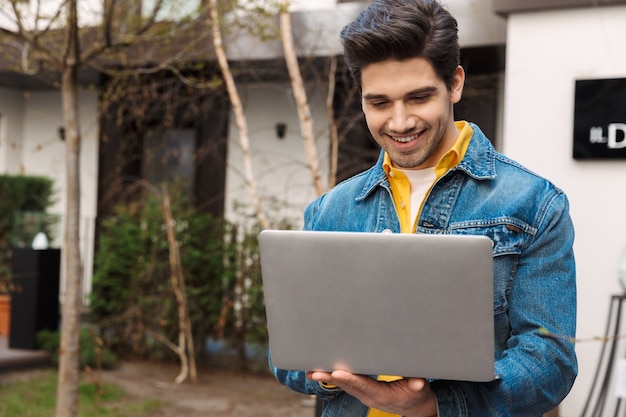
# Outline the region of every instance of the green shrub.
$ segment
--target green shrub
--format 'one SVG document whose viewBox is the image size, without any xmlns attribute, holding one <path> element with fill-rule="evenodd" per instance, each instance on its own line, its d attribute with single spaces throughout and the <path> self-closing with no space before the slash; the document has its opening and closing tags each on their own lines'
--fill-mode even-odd
<svg viewBox="0 0 626 417">
<path fill-rule="evenodd" d="M 53 203 L 53 181 L 47 177 L 16 175 L 0 175 L 0 292 L 6 292 L 6 285 L 11 274 L 12 267 L 11 262 L 11 250 L 13 246 L 19 246 L 30 244 L 35 234 L 41 231 L 46 233 L 49 240 L 53 238 L 53 227 L 57 220 L 54 216 L 45 213 Z"/>
<path fill-rule="evenodd" d="M 152 194 L 139 204 L 117 207 L 113 216 L 102 220 L 95 260 L 95 267 L 91 300 L 91 320 L 101 328 L 108 343 L 117 351 L 129 351 L 144 356 L 159 358 L 173 354 L 154 338 L 156 333 L 173 341 L 177 340 L 178 332 L 177 304 L 171 287 L 168 243 L 158 200 Z M 204 349 L 204 340 L 215 333 L 225 295 L 224 267 L 225 246 L 224 242 L 225 222 L 214 219 L 210 214 L 197 211 L 182 197 L 171 196 L 172 210 L 176 223 L 176 232 L 187 291 L 188 304 L 197 351 Z"/>
<path fill-rule="evenodd" d="M 175 343 L 178 338 L 178 326 L 177 303 L 171 286 L 168 242 L 158 199 L 152 194 L 146 194 L 142 200 L 129 205 L 120 205 L 109 218 L 101 219 L 92 289 L 90 321 L 99 327 L 108 346 L 118 354 L 132 354 L 154 359 L 176 359 L 174 353 L 161 342 L 163 337 Z M 257 238 L 260 229 L 253 219 L 245 218 L 241 220 L 247 227 L 233 224 L 195 209 L 187 200 L 179 195 L 171 195 L 172 210 L 183 271 L 196 354 L 200 360 L 208 339 L 219 340 L 237 351 L 237 367 L 247 369 L 246 344 L 266 345 L 267 334 Z M 281 227 L 289 228 L 285 222 Z"/>
<path fill-rule="evenodd" d="M 105 317 L 118 315 L 123 313 L 128 305 L 130 292 L 133 288 L 129 285 L 130 277 L 138 276 L 144 268 L 142 260 L 143 253 L 142 230 L 139 219 L 132 212 L 117 208 L 115 215 L 103 221 L 98 247 L 98 251 L 95 257 L 95 271 L 92 284 L 94 288 L 91 295 L 90 306 L 94 317 Z"/>
</svg>

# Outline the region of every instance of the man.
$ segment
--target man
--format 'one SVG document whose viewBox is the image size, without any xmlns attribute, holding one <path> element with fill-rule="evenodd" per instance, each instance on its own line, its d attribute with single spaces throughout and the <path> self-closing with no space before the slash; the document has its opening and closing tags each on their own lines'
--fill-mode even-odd
<svg viewBox="0 0 626 417">
<path fill-rule="evenodd" d="M 465 75 L 460 65 L 456 20 L 435 0 L 377 0 L 342 31 L 341 36 L 348 65 L 362 92 L 362 107 L 370 132 L 382 149 L 378 162 L 370 169 L 342 183 L 312 203 L 305 211 L 305 229 L 343 231 L 471 234 L 488 236 L 493 240 L 494 276 L 495 372 L 500 378 L 486 383 L 402 378 L 389 382 L 340 370 L 329 372 L 286 371 L 270 366 L 279 381 L 296 391 L 316 395 L 324 401 L 323 416 L 380 416 L 385 415 L 424 416 L 540 416 L 556 406 L 570 390 L 577 373 L 577 363 L 573 344 L 567 339 L 575 336 L 576 306 L 575 271 L 572 247 L 574 235 L 566 195 L 549 182 L 495 151 L 478 126 L 467 122 L 454 122 L 453 105 L 461 99 Z"/>
</svg>

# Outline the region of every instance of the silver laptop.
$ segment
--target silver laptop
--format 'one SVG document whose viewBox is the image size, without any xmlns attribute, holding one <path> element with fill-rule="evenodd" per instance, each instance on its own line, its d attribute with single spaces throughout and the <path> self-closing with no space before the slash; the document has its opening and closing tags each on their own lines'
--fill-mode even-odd
<svg viewBox="0 0 626 417">
<path fill-rule="evenodd" d="M 270 347 L 274 365 L 280 368 L 306 371 L 344 369 L 355 373 L 475 381 L 489 381 L 494 379 L 493 266 L 491 240 L 482 236 L 368 233 L 266 230 L 259 234 L 260 254 Z"/>
</svg>

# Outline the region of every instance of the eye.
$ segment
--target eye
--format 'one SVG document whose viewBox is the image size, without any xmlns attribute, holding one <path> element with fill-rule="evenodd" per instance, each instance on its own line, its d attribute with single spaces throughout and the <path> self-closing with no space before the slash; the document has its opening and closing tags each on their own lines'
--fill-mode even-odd
<svg viewBox="0 0 626 417">
<path fill-rule="evenodd" d="M 411 96 L 409 97 L 409 101 L 416 103 L 420 103 L 424 102 L 428 100 L 430 96 L 426 95 L 420 95 L 416 96 Z"/>
<path fill-rule="evenodd" d="M 378 99 L 376 100 L 372 100 L 368 101 L 368 105 L 373 108 L 378 109 L 380 109 L 384 108 L 389 105 L 389 101 L 387 100 L 382 99 Z"/>
</svg>

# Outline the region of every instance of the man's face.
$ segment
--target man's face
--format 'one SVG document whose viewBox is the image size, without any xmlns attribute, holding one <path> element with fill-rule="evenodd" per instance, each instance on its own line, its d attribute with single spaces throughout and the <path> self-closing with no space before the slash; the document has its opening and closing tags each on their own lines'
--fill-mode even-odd
<svg viewBox="0 0 626 417">
<path fill-rule="evenodd" d="M 362 105 L 368 127 L 372 135 L 379 145 L 387 151 L 394 166 L 407 169 L 418 169 L 435 166 L 438 161 L 454 144 L 459 133 L 454 123 L 453 105 L 460 100 L 464 81 L 464 70 L 459 66 L 454 77 L 452 88 L 448 90 L 443 80 L 437 75 L 429 61 L 424 58 L 413 58 L 405 61 L 390 60 L 365 66 L 361 71 Z"/>
</svg>

